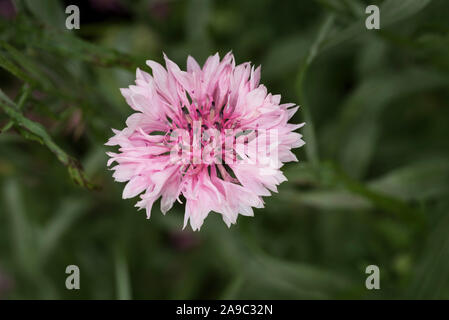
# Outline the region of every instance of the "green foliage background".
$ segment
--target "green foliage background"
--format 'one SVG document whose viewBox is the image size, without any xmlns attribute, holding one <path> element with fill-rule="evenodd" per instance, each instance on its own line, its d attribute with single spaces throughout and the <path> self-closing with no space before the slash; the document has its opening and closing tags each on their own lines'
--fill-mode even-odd
<svg viewBox="0 0 449 320">
<path fill-rule="evenodd" d="M 348 299 L 449 298 L 449 90 L 449 2 L 445 0 L 396 0 L 370 1 L 352 0 L 280 1 L 260 0 L 122 1 L 127 18 L 81 24 L 81 30 L 69 31 L 64 28 L 64 3 L 49 0 L 15 1 L 18 13 L 14 19 L 0 18 L 0 197 L 0 298 L 113 299 L 240 298 L 261 299 Z M 123 184 L 115 183 L 106 167 L 105 144 L 113 128 L 121 128 L 131 111 L 117 89 L 133 83 L 137 65 L 147 71 L 146 58 L 162 62 L 162 51 L 183 67 L 189 54 L 201 61 L 218 50 L 222 56 L 231 49 L 239 63 L 249 61 L 262 66 L 262 81 L 272 92 L 282 94 L 283 101 L 302 105 L 293 122 L 307 121 L 303 130 L 307 145 L 297 152 L 300 162 L 284 166 L 288 181 L 281 185 L 278 193 L 266 199 L 266 208 L 257 210 L 254 218 L 242 217 L 229 230 L 217 214 L 210 214 L 200 232 L 182 231 L 183 205 L 178 205 L 164 217 L 155 205 L 150 221 L 134 208 L 135 199 L 121 200 Z M 381 31 L 365 29 L 365 7 L 370 2 L 381 7 Z M 381 269 L 381 291 L 365 289 L 365 268 L 373 263 Z M 65 290 L 65 268 L 72 263 L 81 269 L 81 290 Z"/>
</svg>

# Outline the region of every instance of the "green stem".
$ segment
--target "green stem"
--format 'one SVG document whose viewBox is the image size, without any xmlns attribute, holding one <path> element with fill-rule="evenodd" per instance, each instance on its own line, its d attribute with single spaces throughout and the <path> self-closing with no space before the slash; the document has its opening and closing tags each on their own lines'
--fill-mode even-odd
<svg viewBox="0 0 449 320">
<path fill-rule="evenodd" d="M 311 114 L 306 96 L 304 90 L 304 86 L 307 73 L 309 67 L 315 58 L 319 50 L 334 22 L 334 15 L 330 14 L 326 19 L 318 34 L 317 38 L 311 47 L 306 58 L 301 66 L 297 80 L 298 94 L 298 99 L 301 106 L 306 124 L 304 128 L 304 135 L 306 143 L 306 151 L 307 157 L 314 167 L 319 165 L 319 156 L 313 120 Z"/>
<path fill-rule="evenodd" d="M 26 82 L 22 87 L 21 92 L 17 106 L 19 110 L 23 110 L 22 109 L 25 103 L 28 98 L 31 88 Z M 14 122 L 13 120 L 9 120 L 9 122 L 0 130 L 0 134 L 6 132 L 13 126 Z"/>
<path fill-rule="evenodd" d="M 89 181 L 85 174 L 79 161 L 70 156 L 56 144 L 43 126 L 39 123 L 33 121 L 25 117 L 19 109 L 17 105 L 13 103 L 8 99 L 2 98 L 4 99 L 0 99 L 0 107 L 11 119 L 15 125 L 19 127 L 19 132 L 27 139 L 38 141 L 44 145 L 55 154 L 59 161 L 63 163 L 68 169 L 70 175 L 73 181 L 78 184 L 89 189 L 94 189 L 97 187 Z M 0 91 L 1 98 L 4 94 Z"/>
<path fill-rule="evenodd" d="M 124 255 L 122 250 L 117 249 L 115 253 L 115 262 L 116 280 L 117 298 L 120 300 L 131 300 L 131 286 L 129 276 L 128 266 Z"/>
</svg>

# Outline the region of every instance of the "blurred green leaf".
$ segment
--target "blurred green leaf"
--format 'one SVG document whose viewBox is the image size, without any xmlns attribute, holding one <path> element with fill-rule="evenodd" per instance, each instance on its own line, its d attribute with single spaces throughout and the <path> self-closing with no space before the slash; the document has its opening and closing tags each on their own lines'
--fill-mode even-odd
<svg viewBox="0 0 449 320">
<path fill-rule="evenodd" d="M 45 75 L 36 61 L 34 61 L 9 44 L 4 42 L 0 42 L 1 46 L 9 53 L 15 62 L 19 65 L 30 74 L 33 79 L 38 79 L 40 86 L 47 90 L 54 89 L 53 85 L 46 75 Z"/>
<path fill-rule="evenodd" d="M 11 245 L 15 246 L 14 251 L 17 256 L 17 264 L 26 275 L 31 277 L 36 272 L 37 256 L 36 257 L 37 252 L 33 240 L 33 230 L 27 217 L 25 211 L 23 204 L 23 200 L 17 180 L 11 179 L 5 182 L 3 186 L 3 197 L 7 207 L 7 214 L 10 221 L 12 237 Z"/>
<path fill-rule="evenodd" d="M 144 60 L 138 57 L 128 55 L 113 49 L 91 43 L 77 37 L 64 33 L 53 31 L 49 31 L 42 34 L 30 44 L 34 47 L 52 52 L 78 60 L 83 60 L 96 65 L 105 67 L 116 66 L 134 70 L 140 65 L 143 64 Z"/>
<path fill-rule="evenodd" d="M 244 278 L 242 275 L 238 275 L 234 280 L 229 283 L 229 285 L 224 291 L 221 297 L 220 296 L 220 300 L 230 300 L 237 299 L 239 292 L 244 284 L 245 282 Z"/>
<path fill-rule="evenodd" d="M 204 48 L 210 48 L 210 42 L 207 30 L 211 16 L 211 0 L 189 0 L 187 6 L 185 17 L 185 28 L 187 40 L 187 50 L 191 55 L 195 56 L 198 61 L 207 57 Z"/>
<path fill-rule="evenodd" d="M 449 227 L 449 216 L 447 213 L 449 208 L 446 201 L 443 207 L 444 212 L 432 228 L 429 236 L 425 243 L 422 253 L 419 257 L 420 258 L 416 263 L 410 285 L 408 288 L 406 297 L 409 299 L 447 299 L 447 286 L 449 282 L 449 239 L 447 231 Z"/>
<path fill-rule="evenodd" d="M 272 80 L 282 79 L 286 73 L 291 72 L 304 60 L 308 53 L 308 50 L 311 45 L 310 39 L 305 38 L 303 34 L 296 35 L 290 35 L 287 37 L 277 40 L 275 44 L 270 48 L 263 61 L 262 66 L 263 77 Z"/>
<path fill-rule="evenodd" d="M 306 125 L 304 129 L 304 139 L 306 142 L 306 152 L 308 159 L 313 165 L 317 165 L 319 160 L 317 141 L 316 141 L 314 125 L 307 100 L 304 90 L 304 85 L 308 68 L 315 58 L 330 29 L 331 29 L 334 21 L 334 15 L 329 15 L 323 23 L 315 41 L 310 48 L 309 52 L 304 62 L 300 68 L 297 79 L 298 100 L 303 112 Z"/>
<path fill-rule="evenodd" d="M 432 0 L 404 0 L 400 1 L 390 0 L 385 0 L 382 4 L 381 8 L 382 16 L 382 26 L 385 27 L 391 24 L 398 22 L 407 18 L 417 13 L 422 10 L 431 3 Z"/>
<path fill-rule="evenodd" d="M 35 84 L 36 82 L 31 78 L 17 66 L 9 60 L 8 60 L 4 54 L 0 51 L 0 67 L 1 67 L 24 82 L 27 82 L 31 84 Z"/>
<path fill-rule="evenodd" d="M 431 161 L 421 161 L 392 171 L 383 176 L 376 179 L 370 183 L 370 187 L 374 190 L 384 192 L 404 200 L 423 200 L 449 194 L 449 187 L 447 182 L 449 181 L 449 161 L 446 159 L 436 159 Z"/>
<path fill-rule="evenodd" d="M 387 27 L 405 19 L 417 13 L 426 7 L 432 0 L 405 0 L 401 1 L 391 0 L 385 0 L 380 7 L 380 15 L 381 29 L 387 28 Z M 322 49 L 323 52 L 335 46 L 343 43 L 349 40 L 353 40 L 362 35 L 365 35 L 367 31 L 366 29 L 365 22 L 366 16 L 362 16 L 361 18 L 351 24 L 351 25 L 340 31 L 336 31 L 334 36 L 329 38 L 329 41 L 326 42 Z"/>
<path fill-rule="evenodd" d="M 284 261 L 263 255 L 259 255 L 254 257 L 248 271 L 249 277 L 255 281 L 268 283 L 270 286 L 283 288 L 294 291 L 301 296 L 306 295 L 310 297 L 321 299 L 325 298 L 329 298 L 329 294 L 343 291 L 346 288 L 351 285 L 349 280 L 335 273 L 326 271 L 314 266 L 310 266 Z"/>
<path fill-rule="evenodd" d="M 325 210 L 360 210 L 372 208 L 372 205 L 365 199 L 345 191 L 337 190 L 326 190 L 312 191 L 296 192 L 285 190 L 279 196 L 285 201 L 294 202 L 303 205 Z"/>
<path fill-rule="evenodd" d="M 437 73 L 431 72 L 426 70 L 410 69 L 401 73 L 387 74 L 381 74 L 371 77 L 360 85 L 348 98 L 344 104 L 340 119 L 337 121 L 339 133 L 335 135 L 337 139 L 335 146 L 339 146 L 340 161 L 345 171 L 352 177 L 363 177 L 368 167 L 376 146 L 381 126 L 379 119 L 383 110 L 396 99 L 405 95 L 415 94 L 418 92 L 433 89 L 447 84 L 446 78 Z M 407 79 L 406 83 L 403 79 Z"/>
<path fill-rule="evenodd" d="M 42 125 L 27 118 L 20 112 L 15 104 L 9 104 L 4 102 L 0 102 L 0 105 L 4 111 L 17 125 L 26 130 L 31 134 L 39 138 L 42 143 L 48 147 L 67 168 L 73 181 L 81 186 L 92 189 L 96 186 L 89 181 L 82 170 L 81 164 L 75 159 L 71 157 L 56 144 Z M 30 138 L 35 140 L 34 136 L 29 136 L 25 134 L 25 138 Z"/>
<path fill-rule="evenodd" d="M 65 12 L 60 1 L 56 0 L 42 0 L 38 1 L 28 0 L 24 0 L 27 7 L 32 13 L 42 23 L 49 26 L 62 30 L 67 30 L 65 26 Z"/>
<path fill-rule="evenodd" d="M 117 299 L 122 300 L 131 300 L 131 291 L 129 275 L 128 266 L 124 254 L 121 250 L 117 249 L 114 260 L 116 276 L 116 281 Z"/>
<path fill-rule="evenodd" d="M 30 87 L 28 84 L 24 84 L 22 87 L 20 96 L 18 101 L 17 104 L 18 109 L 21 110 L 23 107 L 30 93 Z M 3 126 L 4 127 L 0 130 L 0 134 L 4 133 L 7 131 L 13 126 L 14 123 L 11 119 L 7 124 Z M 10 104 L 15 104 L 3 93 L 0 89 L 0 100 L 2 100 Z"/>
<path fill-rule="evenodd" d="M 40 252 L 41 260 L 45 261 L 61 240 L 64 234 L 69 231 L 73 224 L 85 211 L 87 207 L 87 202 L 80 199 L 76 199 L 68 198 L 69 199 L 64 199 L 51 220 L 46 225 L 42 232 L 40 240 Z"/>
</svg>

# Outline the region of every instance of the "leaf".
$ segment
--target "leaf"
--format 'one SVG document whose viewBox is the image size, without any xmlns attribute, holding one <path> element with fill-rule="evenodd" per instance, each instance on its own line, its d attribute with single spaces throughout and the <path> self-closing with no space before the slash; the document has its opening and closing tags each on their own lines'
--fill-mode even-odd
<svg viewBox="0 0 449 320">
<path fill-rule="evenodd" d="M 39 19 L 42 23 L 48 26 L 62 30 L 67 30 L 65 24 L 65 11 L 64 11 L 60 1 L 56 0 L 42 0 L 38 1 L 30 0 L 24 0 L 27 7 L 32 13 L 35 17 Z"/>
<path fill-rule="evenodd" d="M 348 192 L 340 190 L 325 190 L 311 191 L 295 192 L 284 190 L 279 196 L 283 201 L 287 201 L 324 210 L 363 210 L 372 208 L 371 203 L 365 199 Z"/>
<path fill-rule="evenodd" d="M 349 97 L 344 103 L 340 118 L 335 123 L 338 128 L 338 133 L 334 134 L 335 141 L 334 146 L 339 147 L 339 158 L 343 168 L 350 176 L 358 178 L 363 177 L 368 167 L 374 151 L 381 126 L 381 122 L 378 120 L 383 110 L 397 98 L 445 85 L 447 83 L 447 79 L 439 74 L 425 70 L 417 69 L 409 69 L 400 73 L 386 74 L 382 73 L 369 78 L 360 85 Z"/>
<path fill-rule="evenodd" d="M 309 186 L 316 186 L 320 184 L 321 180 L 319 175 L 320 171 L 310 163 L 306 161 L 293 164 L 288 164 L 283 167 L 284 174 L 292 184 L 302 185 Z"/>
<path fill-rule="evenodd" d="M 1 90 L 0 91 L 0 101 L 2 101 L 10 105 L 14 106 L 14 102 Z"/>
<path fill-rule="evenodd" d="M 208 231 L 214 242 L 213 245 L 219 248 L 218 252 L 223 260 L 227 262 L 227 270 L 238 275 L 242 280 L 237 279 L 233 285 L 227 289 L 229 293 L 234 285 L 238 289 L 241 280 L 247 285 L 241 288 L 242 292 L 247 287 L 261 286 L 272 290 L 274 289 L 291 294 L 296 297 L 315 298 L 325 298 L 337 292 L 341 292 L 351 285 L 351 281 L 335 272 L 312 265 L 296 261 L 289 261 L 268 255 L 258 246 L 258 243 L 248 236 L 248 233 L 236 233 L 230 234 L 229 230 L 221 228 L 214 228 L 213 230 L 209 228 Z"/>
<path fill-rule="evenodd" d="M 314 0 L 317 2 L 322 6 L 325 8 L 330 10 L 337 14 L 342 15 L 348 14 L 347 9 L 342 1 L 336 0 L 338 1 L 332 0 Z"/>
<path fill-rule="evenodd" d="M 85 212 L 88 203 L 85 201 L 77 199 L 68 198 L 63 200 L 51 221 L 48 222 L 43 231 L 40 240 L 40 252 L 41 260 L 45 261 L 58 244 L 64 233 L 68 231 L 75 221 Z"/>
<path fill-rule="evenodd" d="M 447 214 L 449 207 L 446 200 L 441 207 L 442 211 L 441 218 L 435 223 L 430 231 L 429 236 L 426 240 L 425 245 L 416 263 L 410 284 L 407 291 L 406 299 L 442 299 L 447 298 L 448 293 L 447 286 L 449 283 L 449 237 L 447 231 L 449 227 L 449 215 Z"/>
<path fill-rule="evenodd" d="M 262 63 L 263 76 L 272 80 L 283 79 L 288 72 L 294 72 L 298 65 L 304 60 L 308 53 L 308 49 L 311 45 L 311 41 L 301 33 L 289 36 L 276 41 L 276 42 L 269 50 Z"/>
<path fill-rule="evenodd" d="M 9 218 L 11 227 L 12 239 L 11 244 L 15 247 L 13 249 L 17 256 L 17 262 L 23 272 L 30 276 L 34 274 L 36 265 L 37 267 L 36 252 L 32 236 L 32 227 L 29 222 L 26 215 L 23 200 L 19 186 L 16 180 L 10 179 L 5 182 L 3 188 L 3 196 L 7 208 L 6 213 Z"/>
<path fill-rule="evenodd" d="M 128 266 L 123 252 L 119 249 L 117 249 L 115 255 L 114 261 L 115 267 L 117 299 L 122 300 L 131 300 L 131 286 L 129 276 Z"/>
<path fill-rule="evenodd" d="M 266 283 L 275 288 L 286 289 L 296 292 L 301 296 L 321 299 L 326 298 L 333 294 L 343 291 L 351 286 L 351 281 L 336 273 L 321 269 L 316 266 L 309 266 L 301 263 L 285 261 L 268 256 L 264 254 L 258 254 L 251 259 L 248 271 L 248 277 L 254 281 Z"/>
<path fill-rule="evenodd" d="M 425 8 L 432 0 L 404 0 L 400 1 L 392 0 L 385 0 L 382 4 L 381 8 L 382 19 L 381 26 L 385 27 L 391 25 L 395 23 L 403 20 L 417 13 Z"/>
<path fill-rule="evenodd" d="M 306 125 L 303 130 L 304 134 L 304 139 L 306 142 L 305 150 L 308 158 L 312 165 L 318 165 L 319 157 L 317 143 L 315 135 L 314 125 L 307 100 L 304 91 L 304 87 L 307 71 L 317 54 L 319 49 L 326 37 L 334 22 L 334 15 L 329 15 L 323 23 L 316 39 L 312 46 L 311 46 L 308 54 L 304 62 L 300 68 L 297 78 L 298 98 L 300 106 L 301 105 Z"/>
<path fill-rule="evenodd" d="M 39 64 L 34 61 L 29 57 L 25 55 L 21 52 L 12 46 L 5 42 L 0 42 L 1 46 L 8 52 L 18 65 L 20 65 L 30 75 L 34 82 L 39 82 L 39 86 L 44 88 L 46 90 L 54 89 L 52 82 L 48 78 L 43 72 Z"/>
<path fill-rule="evenodd" d="M 404 0 L 400 1 L 394 0 L 385 0 L 380 7 L 380 19 L 381 29 L 382 29 L 401 21 L 417 13 L 426 7 L 432 0 Z M 335 36 L 331 37 L 323 46 L 321 52 L 326 51 L 349 40 L 355 39 L 359 36 L 366 34 L 366 29 L 365 22 L 366 16 L 362 16 L 362 17 L 343 30 L 335 32 Z"/>
<path fill-rule="evenodd" d="M 206 32 L 207 28 L 206 27 L 209 22 L 210 16 L 210 0 L 190 0 L 188 8 L 186 14 L 186 29 L 188 37 L 194 40 L 204 40 L 207 36 Z"/>
<path fill-rule="evenodd" d="M 25 138 L 33 137 L 33 141 L 37 138 L 53 152 L 61 163 L 62 162 L 66 166 L 73 181 L 83 187 L 90 189 L 96 188 L 97 187 L 88 180 L 79 162 L 70 156 L 55 143 L 42 125 L 29 119 L 24 116 L 15 104 L 0 102 L 0 106 L 13 121 L 19 126 L 34 136 L 29 136 L 25 134 Z"/>
<path fill-rule="evenodd" d="M 144 59 L 126 54 L 116 50 L 92 43 L 86 41 L 70 34 L 53 31 L 47 31 L 49 32 L 42 33 L 35 39 L 29 39 L 31 40 L 28 44 L 35 48 L 59 54 L 65 57 L 70 57 L 74 59 L 82 60 L 99 66 L 108 67 L 120 67 L 134 70 L 146 60 Z"/>
<path fill-rule="evenodd" d="M 425 217 L 421 211 L 410 206 L 402 200 L 382 191 L 377 191 L 364 185 L 364 184 L 350 177 L 342 170 L 335 165 L 329 164 L 328 170 L 333 173 L 333 183 L 336 187 L 341 186 L 352 193 L 368 200 L 376 207 L 384 210 L 395 215 L 404 221 L 410 223 L 410 226 L 414 228 L 421 228 L 425 223 Z"/>
<path fill-rule="evenodd" d="M 230 282 L 229 286 L 225 289 L 220 299 L 218 300 L 230 300 L 237 299 L 239 292 L 244 284 L 245 283 L 244 278 L 242 275 L 238 275 L 234 280 Z"/>
<path fill-rule="evenodd" d="M 17 105 L 17 106 L 20 111 L 23 107 L 25 103 L 28 98 L 30 91 L 30 87 L 28 84 L 24 84 L 22 87 L 20 96 Z M 7 103 L 11 104 L 15 103 L 6 95 L 0 89 L 0 100 L 2 100 Z M 14 123 L 11 119 L 0 131 L 0 133 L 4 133 L 10 129 L 13 125 Z M 26 134 L 24 131 L 23 135 Z"/>
<path fill-rule="evenodd" d="M 329 209 L 334 205 L 343 209 L 368 209 L 372 206 L 393 214 L 415 226 L 423 222 L 424 217 L 421 211 L 409 206 L 401 197 L 389 194 L 387 190 L 375 187 L 376 183 L 369 184 L 365 184 L 354 179 L 335 164 L 330 162 L 326 162 L 317 167 L 303 163 L 301 169 L 296 168 L 297 173 L 293 175 L 290 170 L 286 175 L 292 183 L 309 185 L 322 190 L 298 192 L 292 189 L 284 190 L 280 193 L 279 197 L 283 199 L 282 203 L 299 203 L 318 207 L 322 209 Z"/>
<path fill-rule="evenodd" d="M 36 84 L 36 81 L 30 77 L 21 69 L 13 63 L 7 59 L 5 55 L 0 50 L 0 67 L 1 67 L 16 77 L 25 82 L 27 82 L 31 84 Z"/>
<path fill-rule="evenodd" d="M 182 50 L 188 51 L 190 55 L 195 56 L 198 61 L 207 57 L 207 52 L 211 50 L 211 43 L 208 32 L 208 27 L 211 16 L 211 0 L 190 0 L 188 3 L 185 15 L 185 30 L 187 39 L 186 48 Z"/>
<path fill-rule="evenodd" d="M 374 190 L 384 192 L 404 200 L 423 200 L 442 196 L 449 193 L 449 187 L 447 182 L 449 181 L 449 161 L 446 159 L 436 159 L 417 162 L 392 171 L 379 178 L 378 178 L 368 184 Z"/>
</svg>

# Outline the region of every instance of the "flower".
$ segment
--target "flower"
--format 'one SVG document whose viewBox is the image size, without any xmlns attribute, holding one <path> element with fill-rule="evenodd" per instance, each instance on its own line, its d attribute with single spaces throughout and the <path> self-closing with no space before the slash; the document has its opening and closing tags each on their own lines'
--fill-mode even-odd
<svg viewBox="0 0 449 320">
<path fill-rule="evenodd" d="M 152 76 L 137 68 L 135 85 L 120 90 L 128 103 L 135 112 L 127 119 L 125 128 L 121 131 L 112 129 L 115 135 L 105 144 L 111 146 L 116 145 L 120 147 L 118 153 L 108 152 L 110 166 L 115 162 L 113 178 L 120 182 L 127 182 L 123 192 L 123 198 L 131 198 L 141 194 L 136 206 L 140 209 L 145 208 L 149 219 L 153 204 L 159 197 L 162 214 L 171 209 L 175 201 L 185 199 L 184 229 L 189 221 L 193 231 L 199 230 L 208 214 L 213 211 L 221 214 L 224 221 L 228 226 L 236 222 L 238 214 L 253 216 L 253 208 L 263 208 L 262 196 L 270 196 L 270 191 L 277 192 L 277 185 L 287 180 L 280 169 L 284 162 L 298 161 L 291 149 L 304 145 L 300 134 L 293 131 L 304 125 L 287 123 L 299 108 L 293 104 L 280 104 L 280 95 L 269 94 L 264 85 L 259 84 L 261 67 L 255 68 L 248 62 L 236 66 L 233 54 L 229 53 L 220 61 L 218 53 L 209 57 L 202 68 L 191 56 L 187 60 L 187 71 L 183 71 L 164 54 L 166 68 L 150 59 L 147 64 L 152 70 Z"/>
</svg>

